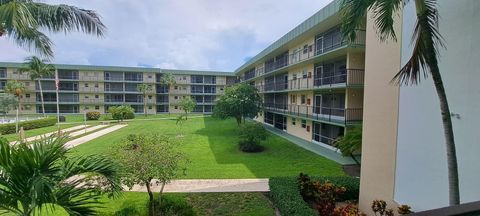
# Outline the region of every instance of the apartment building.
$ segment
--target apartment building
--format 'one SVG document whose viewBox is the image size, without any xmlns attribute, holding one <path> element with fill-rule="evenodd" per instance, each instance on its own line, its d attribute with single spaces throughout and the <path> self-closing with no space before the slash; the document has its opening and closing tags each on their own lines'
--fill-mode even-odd
<svg viewBox="0 0 480 216">
<path fill-rule="evenodd" d="M 213 111 L 215 100 L 222 94 L 227 83 L 235 82 L 236 78 L 232 73 L 225 72 L 205 71 L 175 70 L 152 68 L 129 67 L 93 66 L 85 65 L 56 65 L 59 81 L 59 109 L 62 114 L 73 114 L 91 111 L 107 112 L 109 106 L 130 105 L 138 113 L 144 113 L 145 100 L 148 114 L 163 113 L 183 113 L 178 103 L 185 97 L 191 97 L 196 101 L 197 105 L 194 112 L 207 114 Z M 21 73 L 18 69 L 23 65 L 19 63 L 0 63 L 0 89 L 2 89 L 8 80 L 17 80 L 23 82 L 27 90 L 21 97 L 21 109 L 23 114 L 30 114 L 41 113 L 40 94 L 39 86 L 36 81 L 31 80 L 28 73 Z M 57 113 L 56 98 L 55 75 L 41 79 L 46 113 Z M 162 85 L 161 81 L 163 74 L 172 74 L 176 80 L 176 84 L 170 86 Z M 153 86 L 151 91 L 144 97 L 142 93 L 138 91 L 137 86 L 143 83 Z"/>
<path fill-rule="evenodd" d="M 247 62 L 235 71 L 241 81 L 256 87 L 263 96 L 265 109 L 256 120 L 279 130 L 303 139 L 314 145 L 323 146 L 326 150 L 337 151 L 332 145 L 335 139 L 347 133 L 351 127 L 362 123 L 363 109 L 363 100 L 365 45 L 365 30 L 358 30 L 358 38 L 351 43 L 341 37 L 340 26 L 339 1 L 335 1 L 330 4 L 299 25 Z"/>
</svg>

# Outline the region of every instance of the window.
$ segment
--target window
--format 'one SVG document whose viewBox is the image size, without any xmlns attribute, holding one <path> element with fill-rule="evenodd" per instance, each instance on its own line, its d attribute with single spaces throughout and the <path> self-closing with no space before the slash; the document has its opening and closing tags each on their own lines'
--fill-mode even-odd
<svg viewBox="0 0 480 216">
<path fill-rule="evenodd" d="M 293 80 L 296 80 L 297 78 L 297 74 L 293 74 L 292 76 Z"/>
<path fill-rule="evenodd" d="M 178 90 L 178 86 L 174 86 L 174 89 L 177 90 Z"/>
<path fill-rule="evenodd" d="M 87 110 L 90 108 L 87 106 L 85 106 L 84 109 Z"/>
<path fill-rule="evenodd" d="M 152 99 L 152 96 L 150 95 L 147 96 L 149 97 L 147 98 Z"/>
<path fill-rule="evenodd" d="M 177 100 L 178 98 L 178 96 L 174 96 L 174 99 Z"/>
<path fill-rule="evenodd" d="M 183 80 L 186 80 L 186 76 L 183 76 Z"/>
<path fill-rule="evenodd" d="M 150 75 L 147 77 L 150 79 L 153 77 Z"/>
<path fill-rule="evenodd" d="M 290 103 L 292 104 L 296 104 L 296 95 L 290 95 Z"/>
<path fill-rule="evenodd" d="M 309 97 L 307 100 L 307 105 L 310 105 L 311 103 L 311 99 Z"/>
<path fill-rule="evenodd" d="M 178 106 L 174 106 L 174 109 L 178 109 Z"/>
<path fill-rule="evenodd" d="M 296 125 L 296 118 L 292 118 L 292 125 Z"/>
<path fill-rule="evenodd" d="M 301 103 L 302 105 L 306 103 L 306 96 L 305 95 L 301 95 Z"/>
<path fill-rule="evenodd" d="M 307 71 L 305 68 L 302 73 L 302 77 L 305 78 L 307 78 L 308 77 L 307 72 Z"/>
<path fill-rule="evenodd" d="M 88 83 L 85 83 L 84 85 L 85 87 L 89 87 Z"/>
<path fill-rule="evenodd" d="M 220 87 L 220 91 L 223 91 L 224 90 L 223 86 L 221 89 Z"/>
<path fill-rule="evenodd" d="M 25 96 L 26 98 L 30 98 L 30 94 L 26 94 Z"/>
<path fill-rule="evenodd" d="M 95 106 L 95 110 L 99 110 L 99 106 Z"/>
<path fill-rule="evenodd" d="M 99 97 L 99 95 L 95 95 L 95 98 L 98 99 Z"/>
<path fill-rule="evenodd" d="M 301 123 L 302 128 L 306 128 L 307 127 L 306 123 L 307 125 L 306 120 L 302 120 Z"/>
<path fill-rule="evenodd" d="M 89 97 L 90 96 L 85 96 L 85 99 L 88 99 Z"/>
<path fill-rule="evenodd" d="M 152 106 L 147 107 L 151 110 L 152 108 Z"/>
<path fill-rule="evenodd" d="M 186 87 L 181 88 L 184 90 L 186 90 Z"/>
<path fill-rule="evenodd" d="M 304 45 L 303 51 L 303 55 L 304 54 L 308 53 L 308 45 Z"/>
<path fill-rule="evenodd" d="M 25 86 L 30 86 L 30 82 L 25 82 Z"/>
<path fill-rule="evenodd" d="M 98 88 L 99 86 L 97 82 L 95 85 L 95 88 Z"/>
</svg>

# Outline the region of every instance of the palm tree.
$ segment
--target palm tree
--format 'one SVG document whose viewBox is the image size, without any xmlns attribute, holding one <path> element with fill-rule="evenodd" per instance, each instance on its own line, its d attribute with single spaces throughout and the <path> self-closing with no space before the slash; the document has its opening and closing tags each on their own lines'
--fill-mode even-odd
<svg viewBox="0 0 480 216">
<path fill-rule="evenodd" d="M 139 84 L 137 87 L 137 91 L 142 92 L 143 96 L 144 110 L 144 115 L 147 116 L 147 93 L 151 92 L 152 90 L 152 86 L 147 84 Z"/>
<path fill-rule="evenodd" d="M 438 52 L 439 48 L 444 46 L 443 39 L 438 30 L 438 13 L 436 0 L 414 0 L 415 2 L 417 20 L 412 39 L 412 43 L 414 46 L 412 56 L 395 76 L 391 82 L 401 85 L 416 85 L 423 79 L 431 74 L 440 104 L 441 115 L 446 143 L 449 187 L 449 201 L 450 205 L 458 205 L 460 201 L 457 158 L 452 124 L 449 106 L 438 64 Z M 367 11 L 369 10 L 374 13 L 375 24 L 381 41 L 392 39 L 396 41 L 396 34 L 394 30 L 394 20 L 398 13 L 409 0 L 394 0 L 390 1 L 380 0 L 343 0 L 341 8 L 342 17 L 342 28 L 344 36 L 350 40 L 354 40 L 356 36 L 355 30 L 363 25 L 366 19 Z"/>
<path fill-rule="evenodd" d="M 41 103 L 43 116 L 46 117 L 44 105 L 44 101 L 42 85 L 41 80 L 43 77 L 53 75 L 55 71 L 55 66 L 51 64 L 49 64 L 49 61 L 44 59 L 43 60 L 35 56 L 32 56 L 25 59 L 25 61 L 24 66 L 19 70 L 22 72 L 28 72 L 30 75 L 31 80 L 35 81 L 35 79 L 38 83 L 39 88 L 40 92 Z"/>
<path fill-rule="evenodd" d="M 118 195 L 122 190 L 118 176 L 117 165 L 107 158 L 97 155 L 71 157 L 70 152 L 64 145 L 67 137 L 51 137 L 37 141 L 32 144 L 20 143 L 11 146 L 5 138 L 0 138 L 0 180 L 0 210 L 24 216 L 46 214 L 42 211 L 48 211 L 55 207 L 61 207 L 70 215 L 95 215 L 95 208 L 99 206 L 98 200 L 104 192 L 113 195 Z"/>
<path fill-rule="evenodd" d="M 167 73 L 162 75 L 160 82 L 162 85 L 166 85 L 168 89 L 168 93 L 170 90 L 171 86 L 176 84 L 176 80 L 174 76 L 170 73 Z M 168 100 L 168 111 L 170 114 L 170 100 Z"/>
<path fill-rule="evenodd" d="M 94 11 L 82 9 L 77 7 L 63 4 L 57 5 L 50 5 L 39 1 L 31 0 L 26 1 L 6 0 L 0 0 L 0 37 L 5 35 L 13 40 L 20 46 L 28 48 L 32 48 L 39 53 L 48 57 L 53 57 L 52 42 L 40 29 L 44 29 L 54 33 L 61 32 L 81 31 L 85 33 L 99 36 L 103 36 L 106 29 L 105 25 L 101 21 L 99 15 Z"/>
<path fill-rule="evenodd" d="M 8 81 L 6 84 L 4 89 L 6 93 L 12 94 L 13 96 L 17 98 L 16 115 L 16 133 L 18 133 L 19 117 L 19 110 L 21 106 L 21 95 L 25 92 L 25 88 L 24 84 L 15 80 L 11 81 Z"/>
</svg>

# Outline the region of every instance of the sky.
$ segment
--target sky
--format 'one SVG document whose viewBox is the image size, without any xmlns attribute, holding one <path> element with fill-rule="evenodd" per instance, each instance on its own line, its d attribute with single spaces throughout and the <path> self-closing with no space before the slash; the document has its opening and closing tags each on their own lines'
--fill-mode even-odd
<svg viewBox="0 0 480 216">
<path fill-rule="evenodd" d="M 67 0 L 42 0 L 52 4 L 67 4 L 93 10 L 99 13 L 108 29 L 105 37 L 101 38 L 76 32 L 72 33 L 48 34 L 54 43 L 54 58 L 52 62 L 59 64 L 77 64 L 115 66 L 156 67 L 170 69 L 233 71 L 292 29 L 332 1 L 332 0 L 245 0 L 239 1 L 223 0 Z M 5 37 L 0 37 L 0 61 L 22 62 L 24 58 L 36 54 L 17 46 L 12 40 Z"/>
</svg>

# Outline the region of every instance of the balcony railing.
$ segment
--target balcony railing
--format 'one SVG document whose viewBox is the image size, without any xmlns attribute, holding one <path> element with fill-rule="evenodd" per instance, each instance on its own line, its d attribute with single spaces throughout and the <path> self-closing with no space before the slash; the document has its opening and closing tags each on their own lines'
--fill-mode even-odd
<svg viewBox="0 0 480 216">
<path fill-rule="evenodd" d="M 315 120 L 332 122 L 344 124 L 349 124 L 357 122 L 362 121 L 363 117 L 363 108 L 344 108 L 324 107 L 304 105 L 286 104 L 282 104 L 264 103 L 264 109 L 268 111 L 295 116 L 312 119 Z"/>
<path fill-rule="evenodd" d="M 262 85 L 257 85 L 255 86 L 259 92 L 283 91 L 288 90 L 303 90 L 307 89 L 328 87 L 345 86 L 351 86 L 360 85 L 360 86 L 364 84 L 364 70 L 358 69 L 347 69 L 345 73 L 331 76 L 327 76 L 319 78 L 309 77 L 307 76 L 288 80 L 288 83 L 283 82 L 279 83 L 269 83 Z"/>
<path fill-rule="evenodd" d="M 357 30 L 357 36 L 355 41 L 351 41 L 343 40 L 339 43 L 326 47 L 317 47 L 315 43 L 308 44 L 307 47 L 313 46 L 311 51 L 308 47 L 308 52 L 299 51 L 301 52 L 291 53 L 272 63 L 266 63 L 264 67 L 260 67 L 255 70 L 255 76 L 248 75 L 250 76 L 245 76 L 245 73 L 242 77 L 242 82 L 268 73 L 291 65 L 297 64 L 297 63 L 311 59 L 323 54 L 339 48 L 347 45 L 356 46 L 361 46 L 365 45 L 366 35 L 364 30 Z"/>
<path fill-rule="evenodd" d="M 106 98 L 105 97 L 104 102 L 109 103 L 122 103 L 125 101 L 122 99 L 112 99 Z"/>
<path fill-rule="evenodd" d="M 79 99 L 77 98 L 60 98 L 59 103 L 79 103 Z M 48 103 L 52 102 L 56 102 L 58 101 L 54 98 L 44 98 L 44 102 Z M 37 98 L 36 102 L 41 102 L 41 99 L 39 98 Z"/>
</svg>

